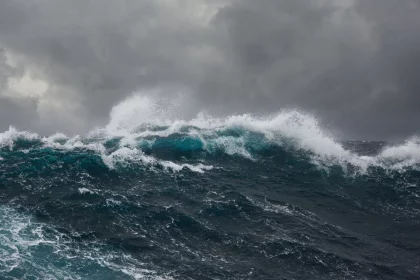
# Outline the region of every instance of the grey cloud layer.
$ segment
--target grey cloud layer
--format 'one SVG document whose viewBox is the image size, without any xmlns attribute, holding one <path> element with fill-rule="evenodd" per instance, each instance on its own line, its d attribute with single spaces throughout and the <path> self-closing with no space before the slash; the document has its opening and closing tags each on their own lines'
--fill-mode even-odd
<svg viewBox="0 0 420 280">
<path fill-rule="evenodd" d="M 252 112 L 257 113 L 270 113 L 283 108 L 298 107 L 316 114 L 327 124 L 348 138 L 390 138 L 410 135 L 419 131 L 420 103 L 420 32 L 420 4 L 414 0 L 371 0 L 367 1 L 317 0 L 264 0 L 210 1 L 184 0 L 100 1 L 6 0 L 0 2 L 0 47 L 15 58 L 15 65 L 8 64 L 4 54 L 0 56 L 0 91 L 7 91 L 7 77 L 28 73 L 47 82 L 49 86 L 45 95 L 15 98 L 0 92 L 0 130 L 13 123 L 19 127 L 47 132 L 56 131 L 79 132 L 106 121 L 110 108 L 132 92 L 157 87 L 165 87 L 164 94 L 175 95 L 180 88 L 191 92 L 191 114 L 199 107 L 220 114 Z"/>
</svg>

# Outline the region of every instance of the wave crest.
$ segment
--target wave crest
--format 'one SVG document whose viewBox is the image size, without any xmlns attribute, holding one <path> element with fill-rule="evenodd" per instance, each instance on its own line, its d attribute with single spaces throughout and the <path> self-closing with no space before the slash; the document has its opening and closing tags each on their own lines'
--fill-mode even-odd
<svg viewBox="0 0 420 280">
<path fill-rule="evenodd" d="M 240 156 L 252 160 L 258 160 L 258 151 L 275 146 L 294 151 L 304 151 L 312 162 L 322 168 L 340 165 L 345 169 L 350 165 L 359 173 L 366 173 L 371 168 L 381 168 L 394 171 L 403 171 L 407 169 L 417 168 L 420 163 L 420 142 L 418 138 L 413 138 L 400 145 L 386 147 L 375 155 L 361 155 L 347 149 L 324 130 L 316 118 L 308 114 L 295 110 L 283 111 L 267 117 L 257 117 L 249 114 L 228 116 L 224 118 L 216 118 L 201 112 L 194 118 L 188 120 L 174 117 L 178 113 L 171 111 L 173 107 L 169 106 L 160 100 L 136 95 L 124 101 L 112 109 L 109 122 L 105 127 L 93 130 L 85 137 L 78 136 L 70 137 L 58 133 L 45 138 L 31 132 L 19 131 L 12 127 L 7 131 L 0 134 L 0 148 L 13 149 L 14 144 L 20 139 L 31 141 L 39 141 L 43 147 L 65 150 L 83 149 L 95 152 L 100 155 L 104 163 L 110 168 L 114 168 L 116 163 L 124 163 L 138 162 L 151 166 L 159 166 L 172 171 L 179 171 L 186 168 L 196 172 L 203 172 L 212 168 L 210 165 L 185 163 L 181 163 L 160 159 L 144 152 L 150 149 L 175 149 L 197 153 L 201 152 L 212 153 L 221 151 L 228 155 Z"/>
</svg>

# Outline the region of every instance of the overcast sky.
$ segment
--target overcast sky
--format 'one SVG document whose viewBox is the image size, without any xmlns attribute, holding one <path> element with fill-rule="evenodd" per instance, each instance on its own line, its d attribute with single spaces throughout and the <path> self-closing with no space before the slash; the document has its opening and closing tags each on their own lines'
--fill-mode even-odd
<svg viewBox="0 0 420 280">
<path fill-rule="evenodd" d="M 299 108 L 316 115 L 341 138 L 358 139 L 394 139 L 420 133 L 420 0 L 117 0 L 1 0 L 0 5 L 0 131 L 4 131 L 10 125 L 43 133 L 61 131 L 67 133 L 82 133 L 97 125 L 106 124 L 111 107 L 135 92 L 148 92 L 157 88 L 161 95 L 173 96 L 187 91 L 191 102 L 185 110 L 188 114 L 196 114 L 201 108 L 218 115 L 242 113 L 268 114 L 284 108 Z"/>
</svg>

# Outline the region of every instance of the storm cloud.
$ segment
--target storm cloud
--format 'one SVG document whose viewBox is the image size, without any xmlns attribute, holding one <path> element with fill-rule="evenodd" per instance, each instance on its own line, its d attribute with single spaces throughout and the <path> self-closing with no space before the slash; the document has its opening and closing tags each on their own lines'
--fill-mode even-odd
<svg viewBox="0 0 420 280">
<path fill-rule="evenodd" d="M 82 133 L 97 125 L 106 124 L 111 107 L 135 92 L 147 92 L 158 88 L 163 96 L 175 96 L 181 92 L 188 92 L 190 102 L 184 113 L 193 114 L 202 109 L 218 115 L 241 113 L 269 114 L 284 108 L 298 108 L 314 114 L 342 138 L 391 139 L 410 136 L 420 131 L 420 29 L 420 3 L 416 0 L 218 0 L 147 0 L 103 1 L 3 0 L 0 4 L 0 131 L 11 125 L 44 133 L 59 131 L 69 133 Z"/>
</svg>

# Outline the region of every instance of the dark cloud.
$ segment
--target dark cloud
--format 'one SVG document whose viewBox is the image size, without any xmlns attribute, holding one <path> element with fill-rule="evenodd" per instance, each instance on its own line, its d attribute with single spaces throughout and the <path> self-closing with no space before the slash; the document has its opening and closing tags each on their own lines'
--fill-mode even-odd
<svg viewBox="0 0 420 280">
<path fill-rule="evenodd" d="M 175 1 L 153 0 L 100 1 L 6 0 L 0 2 L 0 45 L 6 52 L 0 58 L 0 130 L 12 124 L 48 132 L 60 130 L 67 132 L 82 132 L 95 125 L 105 123 L 111 107 L 133 92 L 159 87 L 165 95 L 176 95 L 179 90 L 187 90 L 194 105 L 184 109 L 191 114 L 201 108 L 220 114 L 252 112 L 259 114 L 271 113 L 283 108 L 297 107 L 315 114 L 342 136 L 348 138 L 387 138 L 404 137 L 419 131 L 418 120 L 420 116 L 420 37 L 420 4 L 414 0 L 286 0 L 282 1 L 274 0 L 179 0 Z M 30 77 L 26 87 L 15 93 L 8 88 L 9 77 Z M 38 78 L 49 85 L 45 93 L 23 93 Z M 10 110 L 12 104 L 21 110 Z"/>
<path fill-rule="evenodd" d="M 206 96 L 210 98 L 210 92 L 219 85 L 220 101 L 228 99 L 233 103 L 241 103 L 249 110 L 270 111 L 280 107 L 296 106 L 312 112 L 321 117 L 325 123 L 341 131 L 341 136 L 349 138 L 384 138 L 406 136 L 418 131 L 419 104 L 420 92 L 418 75 L 419 71 L 420 34 L 414 30 L 420 30 L 420 10 L 415 1 L 363 1 L 350 3 L 346 6 L 344 1 L 262 1 L 244 0 L 222 9 L 215 21 L 227 28 L 228 37 L 227 46 L 223 50 L 228 53 L 235 72 L 230 75 L 216 74 L 227 78 L 222 84 L 218 77 L 209 82 Z"/>
</svg>

